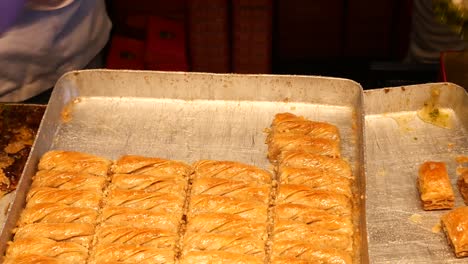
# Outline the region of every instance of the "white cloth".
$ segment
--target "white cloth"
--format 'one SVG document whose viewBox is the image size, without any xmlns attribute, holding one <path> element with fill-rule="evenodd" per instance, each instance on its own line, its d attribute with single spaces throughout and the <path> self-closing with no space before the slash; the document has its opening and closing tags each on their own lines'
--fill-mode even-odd
<svg viewBox="0 0 468 264">
<path fill-rule="evenodd" d="M 0 37 L 0 102 L 19 102 L 34 96 L 54 86 L 59 77 L 68 71 L 82 69 L 100 52 L 108 40 L 111 27 L 111 23 L 106 13 L 104 0 L 76 0 L 70 4 L 60 9 L 43 11 L 26 8 L 20 16 L 14 27 Z"/>
</svg>

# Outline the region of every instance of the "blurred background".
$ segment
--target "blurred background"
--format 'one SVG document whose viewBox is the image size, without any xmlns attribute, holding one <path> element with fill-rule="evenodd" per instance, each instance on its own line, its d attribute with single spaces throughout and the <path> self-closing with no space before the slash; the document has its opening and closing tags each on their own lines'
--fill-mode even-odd
<svg viewBox="0 0 468 264">
<path fill-rule="evenodd" d="M 276 0 L 173 0 L 169 1 L 155 0 L 113 0 L 106 3 L 113 25 L 112 36 L 106 51 L 106 67 L 116 69 L 136 69 L 236 73 L 262 73 L 320 75 L 349 78 L 359 82 L 365 89 L 441 81 L 446 77 L 442 71 L 443 66 L 440 62 L 430 63 L 418 63 L 405 61 L 409 48 L 414 3 L 410 0 Z"/>
</svg>

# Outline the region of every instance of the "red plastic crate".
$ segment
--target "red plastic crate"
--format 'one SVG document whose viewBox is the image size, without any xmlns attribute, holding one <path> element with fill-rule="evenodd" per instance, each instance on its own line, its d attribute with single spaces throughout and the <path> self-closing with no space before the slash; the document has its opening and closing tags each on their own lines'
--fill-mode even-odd
<svg viewBox="0 0 468 264">
<path fill-rule="evenodd" d="M 186 47 L 185 40 L 185 31 L 183 22 L 157 17 L 149 17 L 146 46 L 144 60 L 147 65 L 169 65 L 180 66 L 187 65 Z"/>
<path fill-rule="evenodd" d="M 106 63 L 106 67 L 110 69 L 131 69 L 140 70 L 144 69 L 144 54 L 145 42 L 137 40 L 120 36 L 113 36 L 111 40 L 110 48 Z"/>
</svg>

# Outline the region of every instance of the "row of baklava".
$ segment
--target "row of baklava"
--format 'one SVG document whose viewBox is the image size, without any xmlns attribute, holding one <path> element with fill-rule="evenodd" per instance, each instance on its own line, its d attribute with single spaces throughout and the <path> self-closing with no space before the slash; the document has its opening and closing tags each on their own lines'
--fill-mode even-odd
<svg viewBox="0 0 468 264">
<path fill-rule="evenodd" d="M 123 156 L 115 162 L 88 154 L 68 151 L 49 151 L 41 158 L 38 172 L 33 178 L 32 185 L 26 200 L 26 206 L 20 217 L 14 237 L 7 250 L 5 263 L 173 263 L 179 261 L 183 263 L 264 263 L 268 212 L 272 177 L 270 173 L 252 166 L 229 161 L 198 161 L 192 167 L 181 162 L 136 156 Z"/>
<path fill-rule="evenodd" d="M 316 122 L 288 113 L 282 113 L 275 116 L 266 142 L 268 146 L 268 158 L 275 167 L 278 180 L 278 188 L 273 209 L 274 221 L 271 239 L 271 263 L 352 263 L 354 234 L 353 219 L 353 194 L 352 190 L 353 180 L 352 170 L 347 162 L 340 158 L 340 135 L 336 126 L 323 122 Z"/>
</svg>

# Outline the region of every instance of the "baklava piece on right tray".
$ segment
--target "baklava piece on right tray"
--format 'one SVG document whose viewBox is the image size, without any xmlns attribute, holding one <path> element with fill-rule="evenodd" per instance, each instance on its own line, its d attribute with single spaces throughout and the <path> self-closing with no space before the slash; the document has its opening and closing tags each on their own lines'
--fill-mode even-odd
<svg viewBox="0 0 468 264">
<path fill-rule="evenodd" d="M 425 210 L 436 210 L 453 208 L 455 199 L 446 167 L 445 163 L 441 162 L 428 161 L 422 164 L 419 169 L 419 174 L 418 185 L 423 208 Z"/>
<path fill-rule="evenodd" d="M 466 205 L 468 205 L 468 156 L 460 156 L 456 158 L 456 162 L 458 163 L 457 172 L 458 177 L 457 184 L 459 190 L 461 195 L 463 198 Z M 465 166 L 462 165 L 467 165 Z"/>
<path fill-rule="evenodd" d="M 442 216 L 441 221 L 442 227 L 446 235 L 447 239 L 449 243 L 452 247 L 457 258 L 458 257 L 464 257 L 468 256 L 468 207 L 465 206 L 454 209 Z"/>
</svg>

